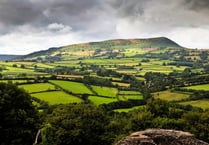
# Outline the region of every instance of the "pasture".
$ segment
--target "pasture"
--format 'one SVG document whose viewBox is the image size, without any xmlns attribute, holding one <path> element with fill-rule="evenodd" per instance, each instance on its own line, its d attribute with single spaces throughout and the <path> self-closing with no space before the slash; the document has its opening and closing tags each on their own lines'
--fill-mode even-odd
<svg viewBox="0 0 209 145">
<path fill-rule="evenodd" d="M 89 96 L 88 99 L 89 100 L 94 104 L 98 106 L 99 105 L 103 104 L 107 104 L 118 101 L 116 98 L 109 98 L 94 96 Z"/>
<path fill-rule="evenodd" d="M 115 88 L 106 87 L 96 86 L 91 86 L 94 91 L 100 96 L 103 96 L 114 97 L 112 98 L 116 97 L 116 96 L 118 92 L 119 91 Z"/>
<path fill-rule="evenodd" d="M 112 82 L 113 85 L 117 85 L 123 87 L 129 87 L 131 85 L 129 83 L 125 83 L 117 82 Z"/>
<path fill-rule="evenodd" d="M 133 99 L 134 100 L 142 100 L 143 98 L 144 97 L 140 94 L 138 95 L 120 95 L 117 97 L 122 98 L 125 100 Z"/>
<path fill-rule="evenodd" d="M 75 103 L 81 103 L 82 101 L 83 100 L 79 98 L 72 95 L 70 95 L 64 92 L 60 91 L 50 91 L 52 92 L 47 92 L 32 94 L 30 95 L 32 96 L 39 99 L 47 102 L 51 105 L 60 104 Z"/>
<path fill-rule="evenodd" d="M 54 80 L 50 80 L 49 82 L 53 84 L 57 85 L 63 89 L 73 93 L 76 94 L 94 94 L 82 83 L 68 81 Z"/>
<path fill-rule="evenodd" d="M 164 91 L 153 93 L 154 98 L 157 98 L 168 101 L 178 101 L 183 99 L 187 99 L 189 97 L 190 93 L 180 92 L 172 92 L 168 90 L 169 91 Z"/>
<path fill-rule="evenodd" d="M 188 101 L 179 103 L 179 104 L 186 105 L 190 105 L 196 107 L 198 107 L 204 109 L 204 110 L 209 108 L 209 99 L 202 99 L 204 100 L 200 100 Z"/>
<path fill-rule="evenodd" d="M 32 82 L 34 80 L 0 80 L 0 82 L 4 83 L 8 83 L 11 82 L 15 84 L 16 83 L 21 83 Z"/>
<path fill-rule="evenodd" d="M 116 112 L 127 112 L 140 109 L 143 109 L 147 106 L 143 105 L 141 106 L 135 106 L 131 108 L 115 109 L 112 111 Z"/>
<path fill-rule="evenodd" d="M 119 91 L 119 94 L 132 94 L 136 95 L 136 94 L 140 95 L 142 93 L 135 91 Z"/>
<path fill-rule="evenodd" d="M 56 89 L 54 85 L 47 83 L 34 83 L 36 84 L 31 84 L 19 85 L 19 87 L 24 89 L 29 93 L 34 93 L 46 91 L 55 90 Z"/>
<path fill-rule="evenodd" d="M 5 71 L 4 69 L 1 73 L 4 75 L 10 75 L 17 76 L 21 74 L 29 75 L 33 76 L 34 75 L 48 75 L 45 73 L 39 72 L 35 72 L 34 69 L 24 68 L 15 67 L 11 67 L 7 66 Z"/>
<path fill-rule="evenodd" d="M 38 63 L 36 63 L 35 65 L 34 63 L 34 67 L 36 64 L 37 68 L 41 67 L 42 68 L 53 68 L 55 67 L 50 64 Z"/>
<path fill-rule="evenodd" d="M 181 87 L 184 89 L 189 89 L 196 90 L 200 90 L 209 91 L 209 84 L 205 84 L 203 85 L 199 85 L 186 87 Z"/>
</svg>

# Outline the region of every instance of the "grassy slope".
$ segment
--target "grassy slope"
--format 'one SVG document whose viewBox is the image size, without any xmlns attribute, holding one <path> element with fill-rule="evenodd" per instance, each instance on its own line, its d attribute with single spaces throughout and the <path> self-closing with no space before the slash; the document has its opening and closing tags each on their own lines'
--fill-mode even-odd
<svg viewBox="0 0 209 145">
<path fill-rule="evenodd" d="M 118 91 L 116 88 L 103 87 L 97 86 L 91 86 L 94 91 L 98 93 L 97 94 L 101 96 L 116 97 L 116 95 Z"/>
<path fill-rule="evenodd" d="M 205 84 L 203 85 L 199 85 L 186 87 L 182 87 L 185 89 L 199 90 L 209 91 L 209 84 Z"/>
<path fill-rule="evenodd" d="M 107 104 L 109 103 L 119 101 L 115 98 L 109 98 L 94 96 L 89 96 L 88 99 L 96 105 Z"/>
<path fill-rule="evenodd" d="M 178 104 L 187 105 L 191 105 L 195 107 L 199 107 L 203 109 L 205 109 L 209 108 L 209 99 L 202 99 L 204 100 L 199 100 L 189 101 L 180 103 Z"/>
<path fill-rule="evenodd" d="M 25 89 L 28 93 L 43 92 L 41 91 L 55 90 L 55 86 L 51 84 L 47 83 L 36 83 L 38 84 L 33 84 L 19 85 L 19 87 Z"/>
<path fill-rule="evenodd" d="M 189 93 L 174 92 L 166 91 L 163 91 L 159 92 L 153 93 L 154 98 L 159 98 L 163 100 L 172 101 L 176 101 L 188 98 L 189 97 Z"/>
<path fill-rule="evenodd" d="M 54 91 L 52 92 L 45 92 L 41 93 L 31 94 L 32 96 L 41 100 L 43 100 L 47 102 L 51 105 L 58 104 L 74 103 L 79 103 L 83 101 L 80 98 L 73 96 L 61 91 Z"/>
<path fill-rule="evenodd" d="M 133 99 L 136 100 L 142 100 L 143 98 L 144 97 L 140 94 L 138 95 L 119 95 L 118 97 L 122 99 L 123 100 Z"/>
<path fill-rule="evenodd" d="M 107 51 L 114 50 L 116 51 L 123 50 L 124 53 L 128 55 L 131 53 L 136 54 L 140 54 L 144 53 L 142 49 L 143 48 L 152 48 L 150 47 L 158 48 L 173 47 L 177 47 L 181 48 L 179 45 L 172 41 L 166 38 L 162 37 L 158 38 L 142 39 L 124 39 L 110 40 L 98 42 L 94 42 L 78 44 L 65 46 L 57 48 L 51 48 L 47 50 L 32 53 L 21 58 L 27 59 L 36 58 L 38 57 L 43 58 L 46 56 L 52 56 L 52 57 L 61 55 L 61 58 L 66 59 L 66 56 L 92 56 L 94 53 L 96 49 L 100 49 L 103 51 L 100 55 L 107 52 Z"/>
<path fill-rule="evenodd" d="M 54 80 L 50 80 L 50 82 L 57 85 L 66 90 L 76 94 L 93 94 L 84 84 L 75 82 L 66 81 Z"/>
<path fill-rule="evenodd" d="M 113 110 L 116 112 L 128 112 L 134 110 L 141 109 L 145 108 L 145 105 L 141 105 L 143 106 L 136 106 L 131 108 L 117 109 Z"/>
</svg>

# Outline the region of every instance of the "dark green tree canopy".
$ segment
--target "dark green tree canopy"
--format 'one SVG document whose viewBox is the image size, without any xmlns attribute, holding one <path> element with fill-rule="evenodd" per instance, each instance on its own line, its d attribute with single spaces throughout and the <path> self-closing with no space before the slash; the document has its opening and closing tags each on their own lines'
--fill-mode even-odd
<svg viewBox="0 0 209 145">
<path fill-rule="evenodd" d="M 73 144 L 84 145 L 102 145 L 111 144 L 106 142 L 108 141 L 104 139 L 105 126 L 109 123 L 107 117 L 103 111 L 95 106 L 87 104 L 78 104 L 76 105 L 72 104 L 68 104 L 66 105 L 62 105 L 58 106 L 48 118 L 48 121 L 52 126 L 55 130 L 55 136 L 54 136 L 57 145 L 69 145 Z"/>
<path fill-rule="evenodd" d="M 0 83 L 0 139 L 1 145 L 30 145 L 32 144 L 35 137 L 38 127 L 39 118 L 37 114 L 37 112 L 32 104 L 31 98 L 29 94 L 27 94 L 24 90 L 20 89 L 16 86 L 15 85 L 10 83 L 6 84 L 4 83 Z"/>
</svg>

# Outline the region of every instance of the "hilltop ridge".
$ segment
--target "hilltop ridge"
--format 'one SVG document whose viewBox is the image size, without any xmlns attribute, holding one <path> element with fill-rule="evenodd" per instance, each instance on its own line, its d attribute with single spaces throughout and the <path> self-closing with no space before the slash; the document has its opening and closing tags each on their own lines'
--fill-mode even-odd
<svg viewBox="0 0 209 145">
<path fill-rule="evenodd" d="M 176 48 L 180 49 L 184 48 L 182 47 L 173 41 L 165 37 L 156 37 L 158 38 L 137 39 L 118 39 L 108 40 L 96 42 L 92 42 L 76 44 L 68 45 L 67 46 L 55 47 L 49 48 L 48 50 L 44 50 L 36 52 L 26 55 L 21 58 L 26 59 L 35 59 L 38 57 L 44 59 L 49 59 L 46 57 L 53 57 L 53 59 L 65 60 L 67 57 L 80 58 L 90 56 L 102 57 L 105 55 L 111 55 L 120 57 L 122 55 L 127 54 L 128 51 L 133 51 L 141 53 L 149 51 L 157 51 L 161 50 L 161 51 L 167 48 Z"/>
</svg>

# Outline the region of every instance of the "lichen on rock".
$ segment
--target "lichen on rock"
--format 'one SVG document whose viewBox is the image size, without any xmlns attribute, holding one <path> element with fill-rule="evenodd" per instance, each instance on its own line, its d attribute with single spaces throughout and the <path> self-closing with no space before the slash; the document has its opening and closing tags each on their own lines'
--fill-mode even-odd
<svg viewBox="0 0 209 145">
<path fill-rule="evenodd" d="M 197 139 L 191 134 L 187 132 L 173 130 L 159 129 L 148 129 L 146 130 L 133 133 L 128 136 L 121 139 L 116 145 L 209 145 L 208 143 L 202 141 Z"/>
</svg>

